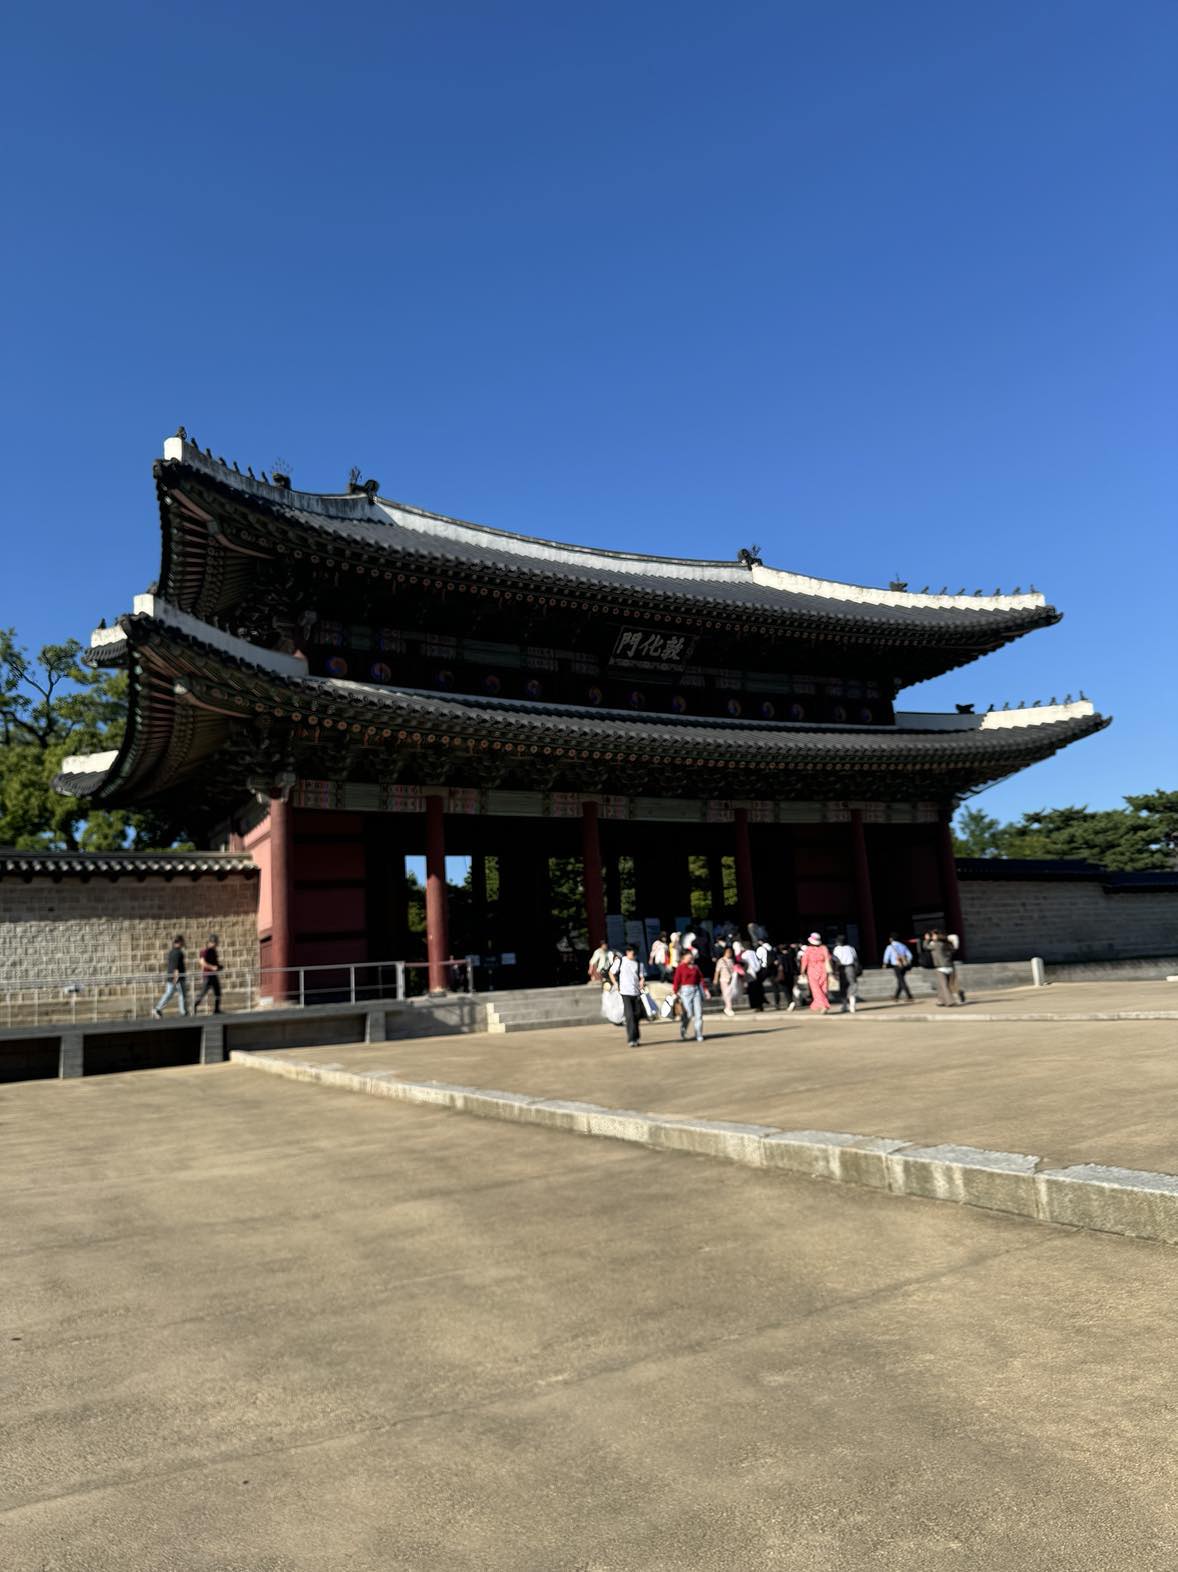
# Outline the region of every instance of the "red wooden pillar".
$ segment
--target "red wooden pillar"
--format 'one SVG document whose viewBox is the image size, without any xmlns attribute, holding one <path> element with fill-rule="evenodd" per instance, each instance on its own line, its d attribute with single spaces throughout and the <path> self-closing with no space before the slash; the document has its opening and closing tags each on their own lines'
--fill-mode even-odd
<svg viewBox="0 0 1178 1572">
<path fill-rule="evenodd" d="M 951 809 L 941 809 L 939 816 L 939 843 L 938 848 L 943 902 L 949 930 L 957 935 L 960 943 L 960 956 L 964 960 L 966 947 L 951 825 L 952 813 Z"/>
<path fill-rule="evenodd" d="M 861 809 L 853 808 L 851 812 L 851 827 L 856 899 L 859 917 L 860 939 L 859 949 L 861 966 L 875 966 L 878 953 L 873 896 L 862 813 Z"/>
<path fill-rule="evenodd" d="M 605 901 L 598 817 L 598 802 L 585 800 L 582 805 L 582 841 L 583 883 L 588 945 L 591 953 L 606 937 Z"/>
<path fill-rule="evenodd" d="M 270 882 L 271 916 L 270 976 L 261 978 L 261 991 L 269 993 L 276 1001 L 288 998 L 295 992 L 291 975 L 285 970 L 293 965 L 293 872 L 291 810 L 288 803 L 276 795 L 270 800 Z"/>
<path fill-rule="evenodd" d="M 742 925 L 746 926 L 756 920 L 755 893 L 747 808 L 738 807 L 734 810 L 735 848 L 735 873 L 736 877 L 738 916 Z"/>
<path fill-rule="evenodd" d="M 443 964 L 448 958 L 447 905 L 445 863 L 444 800 L 439 794 L 426 797 L 426 928 L 429 990 L 433 992 L 447 991 L 447 967 Z"/>
</svg>

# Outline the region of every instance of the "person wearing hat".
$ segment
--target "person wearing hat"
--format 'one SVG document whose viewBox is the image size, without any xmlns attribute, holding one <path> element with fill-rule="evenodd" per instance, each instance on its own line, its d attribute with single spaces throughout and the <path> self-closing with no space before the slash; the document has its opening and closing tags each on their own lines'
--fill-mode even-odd
<svg viewBox="0 0 1178 1572">
<path fill-rule="evenodd" d="M 810 1009 L 816 1013 L 830 1013 L 828 990 L 830 977 L 834 970 L 831 953 L 822 940 L 820 933 L 812 931 L 799 954 L 799 974 L 804 976 L 809 987 L 811 996 Z"/>
</svg>

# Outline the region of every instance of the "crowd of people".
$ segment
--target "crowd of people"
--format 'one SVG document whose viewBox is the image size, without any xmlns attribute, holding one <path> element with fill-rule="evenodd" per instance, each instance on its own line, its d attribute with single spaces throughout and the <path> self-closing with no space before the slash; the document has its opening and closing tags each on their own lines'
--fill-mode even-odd
<svg viewBox="0 0 1178 1572">
<path fill-rule="evenodd" d="M 763 1012 L 770 998 L 774 1009 L 792 1011 L 802 1006 L 819 1015 L 833 1013 L 833 994 L 842 1013 L 854 1014 L 858 1008 L 862 965 L 857 949 L 841 933 L 832 945 L 816 929 L 804 940 L 778 945 L 754 922 L 743 931 L 728 921 L 711 929 L 704 925 L 681 932 L 659 932 L 644 963 L 634 942 L 614 950 L 602 939 L 589 958 L 588 981 L 604 988 L 603 1013 L 626 1028 L 628 1046 L 639 1047 L 641 1021 L 659 1016 L 677 1018 L 682 1041 L 692 1027 L 696 1041 L 703 1041 L 703 1003 L 718 993 L 726 1016 L 733 1016 L 742 996 L 753 1012 Z M 907 975 L 915 967 L 931 972 L 940 1008 L 966 1003 L 957 975 L 958 938 L 940 929 L 931 929 L 908 942 L 893 932 L 883 953 L 880 966 L 894 974 L 894 1002 L 913 1002 Z M 656 1005 L 648 987 L 651 981 L 671 983 L 667 999 Z"/>
</svg>

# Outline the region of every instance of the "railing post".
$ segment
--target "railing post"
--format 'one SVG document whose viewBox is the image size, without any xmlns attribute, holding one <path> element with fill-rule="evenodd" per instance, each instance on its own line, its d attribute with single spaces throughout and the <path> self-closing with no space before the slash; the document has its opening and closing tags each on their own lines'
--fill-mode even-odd
<svg viewBox="0 0 1178 1572">
<path fill-rule="evenodd" d="M 305 968 L 299 967 L 299 999 L 300 1007 L 305 1007 Z"/>
<path fill-rule="evenodd" d="M 395 995 L 398 1000 L 404 1000 L 406 996 L 405 975 L 405 963 L 398 960 L 395 964 Z"/>
<path fill-rule="evenodd" d="M 247 968 L 246 973 L 246 1007 L 247 1011 L 252 1010 L 253 1006 L 252 1001 L 252 968 Z"/>
<path fill-rule="evenodd" d="M 350 1003 L 354 1004 L 356 1001 L 356 966 L 353 964 L 349 966 L 350 980 Z"/>
</svg>

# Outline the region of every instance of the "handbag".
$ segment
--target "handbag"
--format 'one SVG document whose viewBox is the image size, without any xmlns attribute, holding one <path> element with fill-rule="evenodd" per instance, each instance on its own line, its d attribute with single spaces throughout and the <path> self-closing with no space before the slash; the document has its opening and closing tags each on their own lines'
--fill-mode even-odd
<svg viewBox="0 0 1178 1572">
<path fill-rule="evenodd" d="M 647 1019 L 651 1020 L 655 1019 L 658 1013 L 658 1007 L 655 1001 L 648 991 L 644 991 L 639 994 L 639 998 Z"/>
<path fill-rule="evenodd" d="M 659 1009 L 660 1016 L 664 1019 L 669 1019 L 673 1016 L 676 1003 L 678 1002 L 678 997 L 677 993 L 672 992 L 664 998 Z"/>
</svg>

